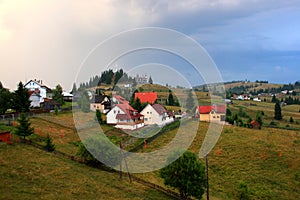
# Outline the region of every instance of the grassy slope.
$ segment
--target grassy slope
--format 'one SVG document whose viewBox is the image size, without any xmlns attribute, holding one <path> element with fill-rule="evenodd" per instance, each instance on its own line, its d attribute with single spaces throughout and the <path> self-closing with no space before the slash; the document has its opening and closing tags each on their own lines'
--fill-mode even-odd
<svg viewBox="0 0 300 200">
<path fill-rule="evenodd" d="M 252 119 L 255 119 L 256 115 L 259 111 L 264 111 L 263 121 L 265 125 L 269 125 L 271 121 L 275 121 L 279 126 L 284 127 L 288 124 L 291 128 L 292 127 L 300 129 L 300 111 L 299 113 L 300 106 L 298 105 L 290 105 L 282 107 L 282 111 L 283 119 L 282 121 L 278 121 L 274 120 L 274 108 L 275 104 L 273 103 L 260 102 L 246 101 L 241 101 L 235 100 L 233 104 L 228 106 L 228 107 L 233 113 L 237 113 L 241 107 L 245 113 L 246 112 Z M 289 123 L 290 116 L 294 118 L 294 123 Z M 243 121 L 247 121 L 246 119 Z"/>
<path fill-rule="evenodd" d="M 210 173 L 211 193 L 215 196 L 225 199 L 234 199 L 237 195 L 237 190 L 240 181 L 245 181 L 249 186 L 254 199 L 295 199 L 299 195 L 299 180 L 296 178 L 300 176 L 300 162 L 299 158 L 300 150 L 300 132 L 277 129 L 264 128 L 261 130 L 256 130 L 236 127 L 226 126 L 220 139 L 217 145 L 209 157 L 210 167 Z M 256 106 L 249 106 L 247 101 L 236 101 L 231 107 L 232 111 L 238 111 L 238 107 L 243 107 L 248 114 L 254 117 L 259 110 L 264 110 L 265 114 L 263 118 L 265 122 L 272 119 L 273 114 L 274 104 L 261 102 L 255 102 Z M 77 138 L 67 133 L 68 129 L 56 127 L 59 130 L 66 131 L 65 135 L 62 139 L 58 137 L 59 132 L 53 131 L 52 136 L 56 145 L 58 150 L 65 152 L 75 153 L 75 148 L 71 141 Z M 147 148 L 140 151 L 147 152 L 160 148 L 166 144 L 175 136 L 176 129 L 163 135 L 151 143 L 147 144 Z M 198 132 L 198 134 L 190 148 L 193 152 L 198 153 L 205 134 L 207 129 L 208 124 L 201 122 Z M 163 181 L 158 176 L 158 172 L 155 172 L 138 175 L 145 179 L 163 186 Z M 286 119 L 289 114 L 293 115 L 294 120 L 299 120 L 299 113 L 295 106 L 287 106 L 283 108 L 283 113 Z M 71 124 L 71 114 L 50 117 L 54 120 L 67 122 Z M 39 120 L 33 121 L 33 126 L 41 125 Z M 221 149 L 221 155 L 215 155 L 219 145 Z M 46 128 L 52 124 L 45 124 L 40 127 Z M 264 153 L 266 153 L 266 159 L 261 158 Z M 283 156 L 279 157 L 279 151 L 282 151 Z M 72 152 L 67 150 L 72 148 Z M 54 125 L 53 130 L 56 130 Z"/>
<path fill-rule="evenodd" d="M 245 181 L 248 185 L 253 199 L 297 199 L 300 194 L 300 177 L 300 132 L 267 128 L 260 130 L 256 130 L 238 127 L 226 126 L 217 144 L 209 156 L 210 182 L 211 192 L 213 196 L 223 199 L 237 199 L 237 192 L 240 181 Z M 189 149 L 198 154 L 198 153 L 208 126 L 208 123 L 201 123 L 196 137 Z M 152 151 L 163 146 L 169 141 L 168 137 L 173 137 L 176 131 L 171 131 L 166 136 L 147 145 L 147 149 L 142 151 Z M 157 177 L 158 171 L 153 173 L 143 174 L 141 176 L 162 185 L 162 180 Z M 218 147 L 221 151 L 221 155 L 217 155 Z M 266 153 L 266 159 L 262 156 Z M 279 156 L 281 150 L 282 157 Z"/>
<path fill-rule="evenodd" d="M 128 180 L 120 181 L 118 175 L 105 172 L 71 161 L 23 144 L 7 145 L 0 142 L 0 175 L 1 179 L 0 190 L 0 199 L 88 199 L 171 199 L 161 193 L 143 186 L 139 184 L 135 183 L 130 184 Z"/>
</svg>

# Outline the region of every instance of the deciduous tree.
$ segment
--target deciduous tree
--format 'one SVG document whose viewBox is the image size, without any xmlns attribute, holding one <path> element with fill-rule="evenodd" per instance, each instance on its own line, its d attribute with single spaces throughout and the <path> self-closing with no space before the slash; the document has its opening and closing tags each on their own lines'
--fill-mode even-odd
<svg viewBox="0 0 300 200">
<path fill-rule="evenodd" d="M 164 179 L 164 183 L 178 189 L 180 193 L 181 199 L 186 199 L 190 196 L 193 196 L 197 198 L 201 199 L 206 187 L 206 181 L 205 169 L 204 165 L 200 162 L 194 153 L 187 151 L 180 157 L 176 161 L 164 168 L 160 170 L 160 176 Z M 168 158 L 172 160 L 172 156 Z"/>
<path fill-rule="evenodd" d="M 64 102 L 64 98 L 62 93 L 63 93 L 62 87 L 58 84 L 54 90 L 53 91 L 53 99 L 57 101 L 60 105 L 62 105 L 66 102 Z"/>
</svg>

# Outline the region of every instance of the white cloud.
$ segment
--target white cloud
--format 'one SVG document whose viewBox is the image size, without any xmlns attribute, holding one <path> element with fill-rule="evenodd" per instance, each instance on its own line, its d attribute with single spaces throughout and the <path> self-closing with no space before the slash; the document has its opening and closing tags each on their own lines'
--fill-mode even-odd
<svg viewBox="0 0 300 200">
<path fill-rule="evenodd" d="M 223 45 L 225 49 L 238 43 L 240 46 L 251 45 L 255 48 L 260 47 L 253 43 L 254 39 L 242 40 L 237 39 L 226 43 L 220 43 L 231 37 L 231 31 L 239 31 L 244 34 L 243 30 L 239 30 L 239 24 L 245 23 L 241 19 L 271 10 L 288 7 L 299 8 L 299 1 L 257 1 L 219 0 L 209 1 L 187 0 L 143 0 L 120 1 L 96 0 L 87 1 L 81 0 L 75 1 L 67 0 L 63 1 L 53 0 L 1 0 L 0 5 L 0 52 L 1 58 L 0 62 L 1 70 L 0 80 L 6 85 L 14 89 L 18 81 L 27 79 L 36 78 L 42 79 L 52 87 L 60 83 L 67 89 L 71 88 L 73 80 L 80 64 L 90 50 L 96 45 L 108 37 L 121 31 L 136 27 L 153 26 L 159 26 L 172 28 L 194 36 L 199 35 L 209 44 Z M 300 45 L 287 44 L 284 39 L 276 48 L 288 46 L 295 48 Z M 287 29 L 291 35 L 294 39 L 298 38 L 298 30 Z M 253 31 L 252 35 L 260 37 L 267 37 L 269 33 L 261 34 Z M 269 47 L 272 41 L 268 41 L 265 45 Z M 266 23 L 276 24 L 276 22 L 266 21 Z M 271 33 L 276 26 L 270 28 Z"/>
</svg>

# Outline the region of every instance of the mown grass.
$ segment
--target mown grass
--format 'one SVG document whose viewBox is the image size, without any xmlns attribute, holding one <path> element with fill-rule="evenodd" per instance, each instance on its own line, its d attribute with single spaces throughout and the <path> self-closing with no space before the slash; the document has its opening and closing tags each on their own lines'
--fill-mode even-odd
<svg viewBox="0 0 300 200">
<path fill-rule="evenodd" d="M 25 144 L 15 143 L 11 145 L 0 143 L 0 175 L 1 179 L 0 190 L 0 199 L 10 200 L 19 199 L 154 199 L 172 199 L 153 189 L 146 187 L 134 182 L 131 185 L 128 180 L 120 181 L 118 174 L 109 173 L 74 162 L 54 155 Z"/>
</svg>

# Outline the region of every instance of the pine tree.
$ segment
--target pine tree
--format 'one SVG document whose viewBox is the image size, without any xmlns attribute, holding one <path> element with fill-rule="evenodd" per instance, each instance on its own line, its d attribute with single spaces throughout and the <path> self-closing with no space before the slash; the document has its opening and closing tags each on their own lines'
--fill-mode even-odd
<svg viewBox="0 0 300 200">
<path fill-rule="evenodd" d="M 169 91 L 168 101 L 168 105 L 173 106 L 174 106 L 174 102 L 175 104 L 174 99 L 174 98 L 171 91 L 170 93 Z"/>
<path fill-rule="evenodd" d="M 29 99 L 30 95 L 28 89 L 24 87 L 23 83 L 19 81 L 18 88 L 13 94 L 13 97 L 12 108 L 16 110 L 18 112 L 28 112 L 29 110 L 31 101 Z"/>
<path fill-rule="evenodd" d="M 96 112 L 96 118 L 99 123 L 99 124 L 103 124 L 102 114 L 101 114 L 100 110 L 97 109 Z"/>
<path fill-rule="evenodd" d="M 79 105 L 82 111 L 86 113 L 90 112 L 90 102 L 88 94 L 85 90 L 78 102 Z"/>
<path fill-rule="evenodd" d="M 142 106 L 141 102 L 139 98 L 136 98 L 132 106 L 134 109 L 138 110 L 138 112 L 141 112 L 142 110 Z"/>
<path fill-rule="evenodd" d="M 151 84 L 153 84 L 153 81 L 150 75 L 148 83 Z"/>
<path fill-rule="evenodd" d="M 72 94 L 75 94 L 77 91 L 76 83 L 73 83 L 72 92 Z"/>
<path fill-rule="evenodd" d="M 289 122 L 292 123 L 294 122 L 293 116 L 292 118 L 291 116 Z"/>
<path fill-rule="evenodd" d="M 276 102 L 275 107 L 275 113 L 274 118 L 277 120 L 282 120 L 282 116 L 280 103 L 278 102 Z"/>
<path fill-rule="evenodd" d="M 271 102 L 274 103 L 275 103 L 279 100 L 277 100 L 275 95 L 273 95 L 272 98 Z"/>
<path fill-rule="evenodd" d="M 20 117 L 17 121 L 19 122 L 19 125 L 16 127 L 15 134 L 21 137 L 25 140 L 25 137 L 30 135 L 34 133 L 34 129 L 30 127 L 31 125 L 30 121 L 29 120 L 23 112 L 22 114 L 21 112 Z"/>
<path fill-rule="evenodd" d="M 186 102 L 186 108 L 189 109 L 187 110 L 191 112 L 194 106 L 195 105 L 193 96 L 192 91 L 193 90 L 189 90 L 188 96 Z"/>
<path fill-rule="evenodd" d="M 44 148 L 48 151 L 51 152 L 55 150 L 55 146 L 52 141 L 51 137 L 50 137 L 48 133 L 47 136 L 45 140 L 45 144 L 46 143 Z"/>
</svg>

